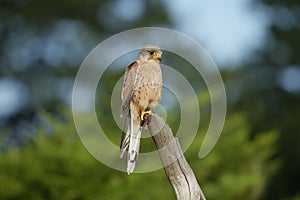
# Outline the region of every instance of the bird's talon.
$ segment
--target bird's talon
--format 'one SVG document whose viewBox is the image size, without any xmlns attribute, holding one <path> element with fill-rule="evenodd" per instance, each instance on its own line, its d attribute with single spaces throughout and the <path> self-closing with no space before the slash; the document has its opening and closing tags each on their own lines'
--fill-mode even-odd
<svg viewBox="0 0 300 200">
<path fill-rule="evenodd" d="M 141 121 L 144 121 L 145 120 L 144 117 L 146 114 L 151 114 L 151 111 L 142 111 L 141 114 L 140 119 L 141 117 Z"/>
</svg>

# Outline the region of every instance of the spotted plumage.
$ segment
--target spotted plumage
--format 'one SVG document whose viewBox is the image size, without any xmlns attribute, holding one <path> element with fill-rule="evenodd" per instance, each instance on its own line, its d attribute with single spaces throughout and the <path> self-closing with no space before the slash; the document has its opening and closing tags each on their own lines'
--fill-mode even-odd
<svg viewBox="0 0 300 200">
<path fill-rule="evenodd" d="M 160 65 L 160 63 L 162 52 L 159 47 L 148 45 L 141 50 L 136 61 L 127 67 L 125 74 L 121 96 L 122 100 L 123 131 L 128 121 L 128 129 L 125 137 L 124 131 L 122 134 L 120 150 L 120 155 L 122 158 L 127 149 L 128 151 L 127 174 L 129 174 L 133 172 L 136 162 L 139 150 L 141 133 L 145 114 L 150 113 L 151 109 L 160 102 L 162 89 L 162 75 Z"/>
</svg>

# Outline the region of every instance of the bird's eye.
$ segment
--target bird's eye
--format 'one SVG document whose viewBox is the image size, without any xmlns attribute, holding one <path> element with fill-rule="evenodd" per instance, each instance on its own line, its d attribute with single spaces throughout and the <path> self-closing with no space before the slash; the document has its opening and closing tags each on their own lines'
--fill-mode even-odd
<svg viewBox="0 0 300 200">
<path fill-rule="evenodd" d="M 150 51 L 150 53 L 149 51 L 150 55 L 154 55 L 154 51 Z"/>
</svg>

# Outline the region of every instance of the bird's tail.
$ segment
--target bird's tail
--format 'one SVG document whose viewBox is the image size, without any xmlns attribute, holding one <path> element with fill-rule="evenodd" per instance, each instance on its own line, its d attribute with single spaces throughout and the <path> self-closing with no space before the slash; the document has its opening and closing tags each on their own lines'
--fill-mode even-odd
<svg viewBox="0 0 300 200">
<path fill-rule="evenodd" d="M 132 119 L 130 119 L 130 124 L 128 128 L 128 131 L 124 140 L 121 146 L 120 158 L 121 156 L 122 158 L 124 153 L 128 148 L 127 167 L 127 172 L 129 176 L 133 171 L 135 167 L 137 158 L 139 151 L 141 134 L 142 130 L 142 127 L 134 124 Z"/>
<path fill-rule="evenodd" d="M 135 167 L 137 158 L 139 151 L 141 134 L 142 130 L 142 127 L 140 126 L 135 125 L 132 121 L 131 124 L 131 130 L 129 146 L 128 153 L 127 171 L 128 175 L 133 172 L 133 171 Z"/>
</svg>

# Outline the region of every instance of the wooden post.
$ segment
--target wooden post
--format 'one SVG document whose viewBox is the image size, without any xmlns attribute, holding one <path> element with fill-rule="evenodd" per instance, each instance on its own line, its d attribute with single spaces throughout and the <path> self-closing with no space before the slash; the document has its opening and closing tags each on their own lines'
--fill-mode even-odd
<svg viewBox="0 0 300 200">
<path fill-rule="evenodd" d="M 205 197 L 201 189 L 191 168 L 185 158 L 179 143 L 178 138 L 174 138 L 172 131 L 162 118 L 156 114 L 152 114 L 147 116 L 147 123 L 150 133 L 159 152 L 159 155 L 166 174 L 176 194 L 177 200 L 205 200 Z"/>
</svg>

